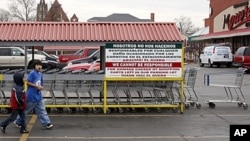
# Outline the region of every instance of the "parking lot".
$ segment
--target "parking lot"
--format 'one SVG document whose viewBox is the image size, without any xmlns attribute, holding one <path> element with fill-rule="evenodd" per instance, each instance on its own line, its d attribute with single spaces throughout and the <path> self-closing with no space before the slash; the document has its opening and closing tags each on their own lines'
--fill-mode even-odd
<svg viewBox="0 0 250 141">
<path fill-rule="evenodd" d="M 170 109 L 164 109 L 160 112 L 152 108 L 148 113 L 144 111 L 117 113 L 119 112 L 112 112 L 108 114 L 98 113 L 69 113 L 65 112 L 61 113 L 50 112 L 49 115 L 54 126 L 52 130 L 43 130 L 35 114 L 29 114 L 28 124 L 29 134 L 20 134 L 18 129 L 12 124 L 9 125 L 5 134 L 1 134 L 0 140 L 12 141 L 21 140 L 26 141 L 71 140 L 101 141 L 108 140 L 135 141 L 164 141 L 168 140 L 175 141 L 208 141 L 212 140 L 221 141 L 229 141 L 229 126 L 232 124 L 249 124 L 250 116 L 249 109 L 244 110 L 243 108 L 239 107 L 237 103 L 216 103 L 216 108 L 210 108 L 205 102 L 206 100 L 215 99 L 225 99 L 225 92 L 223 87 L 212 87 L 204 85 L 204 74 L 208 73 L 223 72 L 235 72 L 238 68 L 210 68 L 206 66 L 199 69 L 196 82 L 195 89 L 202 107 L 199 109 L 192 107 L 185 109 L 183 114 L 175 113 Z M 250 104 L 250 97 L 247 92 L 250 88 L 250 74 L 245 74 L 242 86 L 242 90 L 246 99 L 246 103 Z M 0 120 L 3 121 L 9 114 L 0 113 Z M 200 67 L 196 64 L 189 64 L 185 67 Z M 234 81 L 225 76 L 225 81 Z M 219 77 L 223 77 L 223 74 Z"/>
</svg>

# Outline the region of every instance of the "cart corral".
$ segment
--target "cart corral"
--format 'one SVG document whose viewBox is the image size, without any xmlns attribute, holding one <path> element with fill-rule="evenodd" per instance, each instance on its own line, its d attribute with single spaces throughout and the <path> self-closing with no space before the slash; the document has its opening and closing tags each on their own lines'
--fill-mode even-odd
<svg viewBox="0 0 250 141">
<path fill-rule="evenodd" d="M 172 108 L 174 112 L 179 110 L 182 114 L 184 110 L 184 100 L 183 91 L 184 87 L 183 66 L 182 56 L 183 52 L 182 44 L 124 44 L 120 43 L 118 44 L 112 43 L 105 46 L 105 70 L 96 72 L 92 71 L 80 71 L 52 70 L 43 72 L 44 80 L 44 85 L 46 89 L 43 93 L 44 95 L 47 110 L 50 111 L 53 109 L 57 112 L 62 112 L 65 108 L 69 113 L 77 111 L 75 110 L 83 111 L 87 110 L 95 113 L 103 111 L 104 113 L 108 113 L 115 109 L 119 112 L 122 113 L 126 111 L 135 111 L 139 108 L 144 109 L 147 113 L 151 107 L 160 112 L 162 108 Z M 12 76 L 15 71 L 24 71 L 22 70 L 18 70 L 12 71 L 4 70 L 0 73 L 2 78 L 1 85 L 1 107 L 3 112 L 8 112 L 8 92 L 12 86 Z M 173 84 L 179 84 L 172 87 L 168 87 Z M 157 53 L 161 52 L 163 55 L 157 55 Z M 158 49 L 166 51 L 165 52 L 158 51 L 160 50 Z M 119 53 L 119 56 L 114 53 Z"/>
</svg>

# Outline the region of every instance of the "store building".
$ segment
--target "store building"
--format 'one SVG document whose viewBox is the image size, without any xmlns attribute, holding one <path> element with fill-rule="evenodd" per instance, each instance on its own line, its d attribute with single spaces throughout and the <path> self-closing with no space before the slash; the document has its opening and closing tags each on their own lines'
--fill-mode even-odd
<svg viewBox="0 0 250 141">
<path fill-rule="evenodd" d="M 215 43 L 226 43 L 231 45 L 233 53 L 241 46 L 249 46 L 250 44 L 250 4 L 249 0 L 227 0 L 222 2 L 221 0 L 210 0 L 210 4 L 209 6 L 210 10 L 209 17 L 205 19 L 205 27 L 208 27 L 209 31 L 208 34 L 197 36 L 192 37 L 190 41 L 193 42 L 194 47 L 195 46 L 199 45 L 198 46 Z"/>
</svg>

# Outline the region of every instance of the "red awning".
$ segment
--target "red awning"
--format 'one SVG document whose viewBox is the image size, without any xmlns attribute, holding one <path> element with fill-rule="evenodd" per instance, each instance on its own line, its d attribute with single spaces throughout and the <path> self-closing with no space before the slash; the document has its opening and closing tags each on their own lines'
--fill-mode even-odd
<svg viewBox="0 0 250 141">
<path fill-rule="evenodd" d="M 228 31 L 224 31 L 220 32 L 212 33 L 200 36 L 194 38 L 193 40 L 201 40 L 212 39 L 225 38 L 239 36 L 249 35 L 250 33 L 250 28 L 243 28 L 245 29 L 240 29 Z"/>
</svg>

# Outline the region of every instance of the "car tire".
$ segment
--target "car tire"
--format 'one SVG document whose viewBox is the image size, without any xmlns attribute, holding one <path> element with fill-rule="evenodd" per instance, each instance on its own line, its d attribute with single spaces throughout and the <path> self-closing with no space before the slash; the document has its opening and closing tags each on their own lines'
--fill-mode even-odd
<svg viewBox="0 0 250 141">
<path fill-rule="evenodd" d="M 232 63 L 227 63 L 226 65 L 229 69 L 232 65 Z"/>
<path fill-rule="evenodd" d="M 49 70 L 51 70 L 53 68 L 52 65 L 48 64 L 46 69 Z"/>
<path fill-rule="evenodd" d="M 204 67 L 204 65 L 201 61 L 200 59 L 199 64 L 199 66 L 202 67 Z"/>
<path fill-rule="evenodd" d="M 213 65 L 210 60 L 208 60 L 208 64 L 211 69 L 213 66 Z"/>
</svg>

